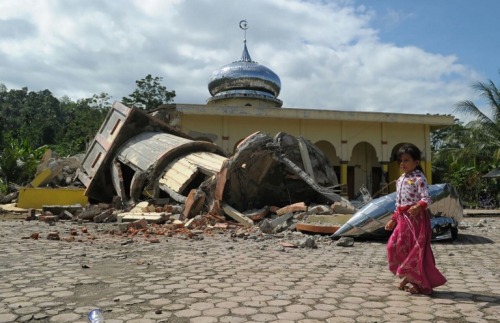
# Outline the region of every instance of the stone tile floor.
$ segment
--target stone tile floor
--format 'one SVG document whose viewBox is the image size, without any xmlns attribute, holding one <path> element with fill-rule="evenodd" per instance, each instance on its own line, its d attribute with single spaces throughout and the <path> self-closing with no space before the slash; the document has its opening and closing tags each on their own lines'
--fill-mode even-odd
<svg viewBox="0 0 500 323">
<path fill-rule="evenodd" d="M 288 248 L 279 243 L 298 237 L 297 233 L 266 238 L 258 237 L 235 238 L 226 233 L 207 235 L 197 240 L 176 236 L 172 237 L 158 236 L 159 243 L 152 243 L 142 236 L 128 237 L 108 234 L 108 230 L 117 227 L 112 224 L 85 224 L 89 233 L 82 233 L 82 226 L 72 222 L 58 222 L 52 226 L 36 221 L 4 220 L 0 214 L 0 322 L 85 322 L 88 311 L 96 307 L 103 308 L 106 323 L 187 322 L 461 322 L 500 322 L 500 230 L 500 218 L 466 217 L 456 241 L 432 243 L 437 265 L 449 280 L 447 284 L 436 289 L 432 296 L 411 295 L 396 288 L 398 281 L 387 269 L 385 241 L 356 241 L 353 247 L 339 247 L 327 236 L 315 236 L 317 249 Z M 47 235 L 57 230 L 62 240 L 48 240 Z M 68 243 L 71 229 L 78 231 L 74 241 Z M 39 233 L 39 240 L 29 238 L 32 233 Z"/>
</svg>

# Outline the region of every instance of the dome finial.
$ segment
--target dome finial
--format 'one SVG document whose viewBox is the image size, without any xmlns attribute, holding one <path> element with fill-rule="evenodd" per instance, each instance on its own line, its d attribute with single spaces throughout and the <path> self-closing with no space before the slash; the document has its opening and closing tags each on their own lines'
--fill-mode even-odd
<svg viewBox="0 0 500 323">
<path fill-rule="evenodd" d="M 244 29 L 244 47 L 243 52 L 241 56 L 240 61 L 252 62 L 252 60 L 249 54 L 246 44 L 246 31 L 248 28 L 248 23 L 246 20 L 242 20 L 239 22 L 239 26 L 243 31 Z"/>
<path fill-rule="evenodd" d="M 244 43 L 246 43 L 246 31 L 248 28 L 248 22 L 246 20 L 242 20 L 239 22 L 239 26 L 243 31 L 244 29 Z"/>
</svg>

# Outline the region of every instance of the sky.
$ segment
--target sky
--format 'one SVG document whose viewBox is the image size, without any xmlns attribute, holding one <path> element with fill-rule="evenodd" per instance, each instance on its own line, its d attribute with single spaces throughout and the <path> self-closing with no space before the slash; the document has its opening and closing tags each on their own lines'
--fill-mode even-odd
<svg viewBox="0 0 500 323">
<path fill-rule="evenodd" d="M 66 96 L 75 101 L 105 92 L 111 96 L 111 101 L 118 101 L 135 91 L 136 81 L 150 75 L 162 78 L 162 84 L 176 92 L 175 103 L 205 104 L 210 95 L 207 87 L 211 74 L 225 65 L 240 59 L 245 35 L 238 23 L 247 20 L 246 41 L 252 60 L 273 70 L 281 79 L 280 98 L 285 108 L 452 115 L 461 120 L 467 119 L 455 111 L 455 103 L 465 100 L 472 100 L 489 116 L 491 111 L 471 85 L 477 81 L 499 84 L 500 56 L 497 15 L 500 10 L 500 0 L 424 0 L 414 1 L 392 0 L 259 0 L 245 1 L 223 0 L 0 0 L 0 81 L 10 90 L 26 87 L 31 91 L 50 90 L 58 99 Z"/>
</svg>

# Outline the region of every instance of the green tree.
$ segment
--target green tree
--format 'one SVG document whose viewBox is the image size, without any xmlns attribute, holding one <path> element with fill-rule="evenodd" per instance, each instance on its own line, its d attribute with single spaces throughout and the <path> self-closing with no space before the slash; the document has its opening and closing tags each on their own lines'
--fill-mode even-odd
<svg viewBox="0 0 500 323">
<path fill-rule="evenodd" d="M 490 154 L 488 160 L 497 163 L 500 161 L 500 92 L 494 83 L 490 80 L 488 83 L 478 82 L 473 85 L 474 90 L 481 92 L 480 95 L 486 99 L 491 110 L 491 118 L 480 110 L 473 102 L 468 100 L 457 103 L 456 110 L 474 118 L 475 119 L 467 124 L 467 128 L 470 132 L 471 136 L 482 140 L 475 143 L 470 143 L 464 147 L 465 149 L 464 156 L 467 156 L 468 151 L 477 152 L 479 143 L 479 148 Z"/>
<path fill-rule="evenodd" d="M 53 144 L 57 139 L 57 132 L 60 124 L 58 119 L 60 115 L 60 103 L 52 94 L 49 90 L 36 92 L 30 91 L 25 87 L 20 90 L 0 91 L 0 121 L 2 125 L 1 134 L 9 134 L 15 139 L 23 138 L 34 148 L 49 144 Z M 0 151 L 6 143 L 4 141 L 0 141 Z"/>
<path fill-rule="evenodd" d="M 156 108 L 160 105 L 173 102 L 173 98 L 176 96 L 175 91 L 168 91 L 165 86 L 161 85 L 162 77 L 153 77 L 149 73 L 144 79 L 138 80 L 136 82 L 137 87 L 135 91 L 127 97 L 123 97 L 122 102 L 125 106 L 141 108 L 147 110 L 151 110 Z"/>
<path fill-rule="evenodd" d="M 47 147 L 45 146 L 33 149 L 27 139 L 15 139 L 8 133 L 3 135 L 5 140 L 8 144 L 0 151 L 0 175 L 4 184 L 15 183 L 19 185 L 25 185 L 32 179 L 36 171 L 36 168 Z"/>
<path fill-rule="evenodd" d="M 25 88 L 8 90 L 5 85 L 0 84 L 0 176 L 1 180 L 0 189 L 5 189 L 9 183 L 23 185 L 30 181 L 35 174 L 35 170 L 45 149 L 51 148 L 60 156 L 66 156 L 85 152 L 87 146 L 95 136 L 111 105 L 109 101 L 110 97 L 107 93 L 102 93 L 91 98 L 83 99 L 73 103 L 67 96 L 60 99 L 55 98 L 49 90 L 34 92 Z"/>
<path fill-rule="evenodd" d="M 450 128 L 445 135 L 438 139 L 439 145 L 434 154 L 434 158 L 436 165 L 444 168 L 444 180 L 450 182 L 458 189 L 462 199 L 470 204 L 474 205 L 483 191 L 488 190 L 490 195 L 497 196 L 499 188 L 498 180 L 490 183 L 482 178 L 485 173 L 499 167 L 500 157 L 500 92 L 491 80 L 487 83 L 479 82 L 473 84 L 473 88 L 485 98 L 491 110 L 491 116 L 483 113 L 475 103 L 469 100 L 461 101 L 456 104 L 456 111 L 461 113 L 473 119 L 465 125 L 457 124 Z"/>
<path fill-rule="evenodd" d="M 65 98 L 61 99 L 61 106 L 62 112 L 61 117 L 61 121 L 64 125 L 60 132 L 58 142 L 54 147 L 56 152 L 62 156 L 72 155 L 85 152 L 89 143 L 91 142 L 103 121 L 111 106 L 109 102 L 110 96 L 106 93 L 102 93 L 91 98 L 82 99 L 75 102 Z"/>
<path fill-rule="evenodd" d="M 442 183 L 447 181 L 446 176 L 450 169 L 454 161 L 452 155 L 446 152 L 461 148 L 462 146 L 461 142 L 457 141 L 455 136 L 452 137 L 451 134 L 460 131 L 465 126 L 456 118 L 455 122 L 452 126 L 433 131 L 431 135 L 432 167 L 432 183 Z"/>
</svg>

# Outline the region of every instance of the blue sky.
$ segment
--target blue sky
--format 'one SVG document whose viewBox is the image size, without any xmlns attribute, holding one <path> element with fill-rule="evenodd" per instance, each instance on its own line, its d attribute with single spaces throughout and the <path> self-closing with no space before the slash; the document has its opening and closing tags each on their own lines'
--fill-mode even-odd
<svg viewBox="0 0 500 323">
<path fill-rule="evenodd" d="M 117 101 L 135 91 L 136 82 L 149 74 L 161 77 L 166 88 L 176 91 L 175 103 L 204 104 L 210 95 L 207 86 L 211 74 L 223 66 L 240 58 L 243 47 L 243 34 L 238 22 L 248 20 L 247 44 L 252 59 L 274 71 L 280 77 L 282 86 L 279 96 L 285 108 L 432 114 L 452 114 L 461 120 L 465 117 L 455 114 L 454 106 L 458 101 L 471 100 L 478 103 L 486 114 L 490 112 L 470 86 L 474 82 L 491 80 L 499 85 L 499 77 L 497 16 L 500 11 L 500 1 L 492 0 L 469 1 L 461 0 L 328 0 L 259 0 L 245 1 L 223 0 L 85 0 L 0 0 L 0 80 L 9 90 L 25 87 L 33 91 L 48 89 L 57 97 L 77 100 L 104 92 Z"/>
<path fill-rule="evenodd" d="M 485 81 L 490 79 L 497 84 L 500 77 L 500 40 L 498 35 L 499 27 L 500 0 L 481 0 L 477 1 L 465 0 L 420 0 L 416 1 L 394 0 L 377 0 L 369 1 L 357 0 L 356 4 L 362 4 L 377 11 L 377 16 L 373 21 L 373 26 L 378 29 L 381 40 L 394 43 L 399 46 L 415 46 L 434 53 L 457 56 L 458 63 L 465 64 L 473 67 Z"/>
</svg>

